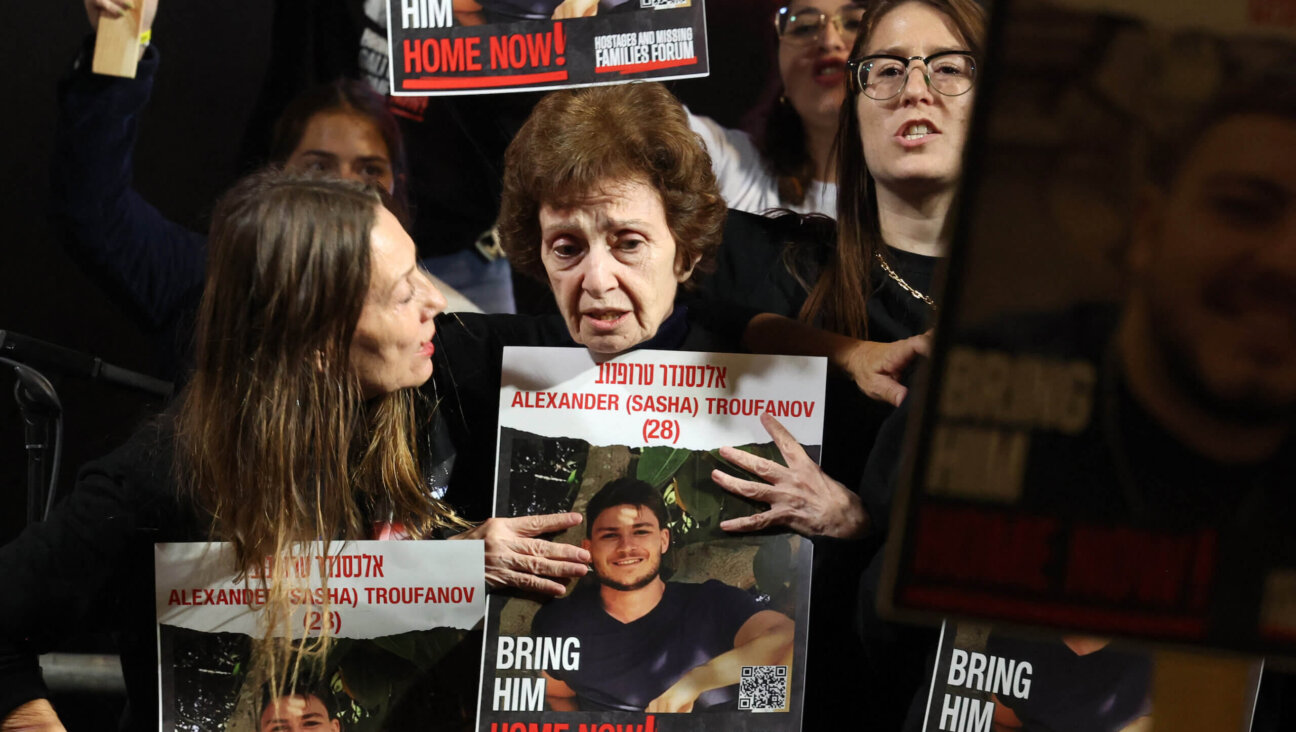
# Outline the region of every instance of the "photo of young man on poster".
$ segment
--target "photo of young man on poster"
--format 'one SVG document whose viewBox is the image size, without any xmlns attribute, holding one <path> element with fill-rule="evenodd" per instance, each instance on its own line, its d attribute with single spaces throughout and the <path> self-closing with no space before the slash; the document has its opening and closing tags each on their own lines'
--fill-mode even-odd
<svg viewBox="0 0 1296 732">
<path fill-rule="evenodd" d="M 586 511 L 586 537 L 581 545 L 589 551 L 596 584 L 579 586 L 569 596 L 546 604 L 536 613 L 530 631 L 536 637 L 578 638 L 582 655 L 578 670 L 546 670 L 546 703 L 551 709 L 561 711 L 617 710 L 662 713 L 735 708 L 738 684 L 743 667 L 789 665 L 793 653 L 794 623 L 786 614 L 763 608 L 750 593 L 713 579 L 699 584 L 665 581 L 661 575 L 662 558 L 671 545 L 666 509 L 660 492 L 642 480 L 625 476 L 608 482 L 590 499 Z"/>
<path fill-rule="evenodd" d="M 286 693 L 276 697 L 271 696 L 267 693 L 259 720 L 258 732 L 342 732 L 342 723 L 324 701 L 325 696 L 307 690 Z"/>
<path fill-rule="evenodd" d="M 1296 632 L 1296 543 L 1291 540 L 1296 501 L 1290 489 L 1296 470 L 1296 174 L 1291 157 L 1273 153 L 1296 145 L 1296 96 L 1288 51 L 1284 62 L 1230 75 L 1229 87 L 1203 100 L 1194 115 L 1153 139 L 1146 183 L 1129 218 L 1120 302 L 1076 302 L 1066 308 L 1003 314 L 957 331 L 942 378 L 931 455 L 921 458 L 919 520 L 910 523 L 913 552 L 898 579 L 897 605 L 1097 632 L 1192 642 L 1252 652 L 1292 652 Z M 963 434 L 988 429 L 1012 446 L 1013 468 L 995 473 L 1014 476 L 978 507 L 965 503 L 975 490 L 965 478 L 976 469 L 950 449 Z M 1020 535 L 1033 537 L 1014 550 L 1037 564 L 990 564 L 996 533 L 981 530 L 1011 512 Z M 1000 400 L 979 398 L 994 391 L 993 372 L 1015 376 L 1015 392 Z"/>
</svg>

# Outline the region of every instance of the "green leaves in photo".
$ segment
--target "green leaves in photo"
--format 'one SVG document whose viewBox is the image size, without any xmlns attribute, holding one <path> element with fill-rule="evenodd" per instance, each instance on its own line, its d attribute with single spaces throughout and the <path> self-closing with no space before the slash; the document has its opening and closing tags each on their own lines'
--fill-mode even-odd
<svg viewBox="0 0 1296 732">
<path fill-rule="evenodd" d="M 761 504 L 731 494 L 716 485 L 711 476 L 713 470 L 717 469 L 746 480 L 760 480 L 755 476 L 723 459 L 717 450 L 707 451 L 696 451 L 665 446 L 652 446 L 641 449 L 635 476 L 667 494 L 666 488 L 671 482 L 677 505 L 686 515 L 687 523 L 696 525 L 698 529 L 714 530 L 723 519 L 742 516 L 765 510 Z M 739 446 L 741 450 L 782 463 L 782 459 L 773 443 Z"/>
</svg>

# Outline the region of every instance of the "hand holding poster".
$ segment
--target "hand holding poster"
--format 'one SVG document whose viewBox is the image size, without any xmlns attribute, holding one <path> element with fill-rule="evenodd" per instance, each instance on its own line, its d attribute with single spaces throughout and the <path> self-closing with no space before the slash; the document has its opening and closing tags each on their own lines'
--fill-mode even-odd
<svg viewBox="0 0 1296 732">
<path fill-rule="evenodd" d="M 453 0 L 387 0 L 390 90 L 393 95 L 459 94 L 523 90 L 539 91 L 565 87 L 624 82 L 633 79 L 663 79 L 705 76 L 708 72 L 703 0 Z"/>
<path fill-rule="evenodd" d="M 565 730 L 768 730 L 799 730 L 811 551 L 810 543 L 788 534 L 728 535 L 718 527 L 721 521 L 758 512 L 763 508 L 719 488 L 712 480 L 713 470 L 754 478 L 721 457 L 718 448 L 728 445 L 778 461 L 779 451 L 761 425 L 759 415 L 770 411 L 816 457 L 822 437 L 822 397 L 826 364 L 820 359 L 637 350 L 600 364 L 584 349 L 508 349 L 504 353 L 496 511 L 507 516 L 576 510 L 585 521 L 554 538 L 589 551 L 591 571 L 560 598 L 541 604 L 529 598 L 495 598 L 488 605 L 478 730 L 508 732 L 538 723 Z"/>
<path fill-rule="evenodd" d="M 268 558 L 262 571 L 236 580 L 229 570 L 234 566 L 230 545 L 215 543 L 158 544 L 155 548 L 156 596 L 161 683 L 160 729 L 255 731 L 265 715 L 307 714 L 318 703 L 318 712 L 344 723 L 348 731 L 385 729 L 425 709 L 451 704 L 452 687 L 444 682 L 476 658 L 463 640 L 465 631 L 479 623 L 485 608 L 482 542 L 476 541 L 363 541 L 331 544 L 327 555 L 317 543 L 286 559 L 287 567 L 276 568 Z M 288 597 L 295 609 L 291 631 L 294 638 L 311 638 L 325 631 L 335 639 L 318 682 L 293 695 L 299 709 L 276 711 L 279 700 L 271 699 L 248 673 L 252 642 L 265 634 L 262 612 L 269 600 L 269 577 L 282 570 L 295 584 Z"/>
</svg>

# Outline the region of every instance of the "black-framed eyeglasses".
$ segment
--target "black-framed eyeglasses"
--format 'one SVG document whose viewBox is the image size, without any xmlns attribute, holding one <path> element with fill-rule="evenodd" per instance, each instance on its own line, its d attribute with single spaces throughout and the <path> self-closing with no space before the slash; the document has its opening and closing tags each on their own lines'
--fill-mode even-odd
<svg viewBox="0 0 1296 732">
<path fill-rule="evenodd" d="M 925 81 L 930 88 L 944 96 L 957 96 L 967 93 L 974 86 L 976 75 L 976 59 L 971 53 L 960 51 L 945 51 L 925 57 L 906 57 L 887 54 L 877 54 L 849 60 L 847 66 L 849 77 L 855 85 L 854 90 L 876 100 L 887 100 L 899 95 L 907 81 L 913 62 L 922 62 Z"/>
<path fill-rule="evenodd" d="M 776 13 L 775 23 L 778 36 L 783 42 L 795 45 L 809 45 L 819 41 L 828 23 L 832 23 L 836 28 L 844 43 L 851 46 L 862 25 L 865 13 L 865 5 L 857 3 L 852 3 L 842 6 L 829 15 L 814 7 L 804 7 L 794 11 L 791 5 L 781 7 Z"/>
</svg>

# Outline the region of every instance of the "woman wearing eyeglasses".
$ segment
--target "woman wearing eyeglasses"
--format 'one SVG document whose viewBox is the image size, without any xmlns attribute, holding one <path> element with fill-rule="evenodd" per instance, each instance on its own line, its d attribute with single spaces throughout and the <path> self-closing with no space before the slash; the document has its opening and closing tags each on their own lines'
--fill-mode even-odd
<svg viewBox="0 0 1296 732">
<path fill-rule="evenodd" d="M 782 317 L 759 315 L 745 329 L 743 345 L 754 352 L 833 354 L 833 363 L 849 364 L 854 358 L 846 353 L 913 338 L 931 328 L 938 305 L 930 293 L 933 272 L 953 233 L 954 209 L 985 26 L 985 11 L 973 0 L 881 0 L 872 6 L 847 66 L 849 77 L 836 143 L 840 189 L 837 245 L 823 262 L 797 262 L 801 272 L 819 267 L 798 319 L 825 330 L 813 333 Z M 870 521 L 857 497 L 808 461 L 801 461 L 805 475 L 753 457 L 735 456 L 758 475 L 770 475 L 776 491 L 720 477 L 727 489 L 771 503 L 771 512 L 726 525 L 728 530 L 751 530 L 777 524 L 807 534 L 859 539 L 870 531 Z M 856 395 L 829 392 L 826 433 L 847 434 L 853 442 L 843 465 L 825 465 L 828 473 L 854 484 L 884 413 Z M 896 405 L 904 397 L 904 388 L 873 397 Z"/>
<path fill-rule="evenodd" d="M 777 57 L 783 90 L 767 119 L 764 133 L 755 140 L 745 132 L 724 128 L 709 118 L 690 115 L 690 127 L 705 139 L 722 193 L 730 208 L 756 213 L 775 208 L 834 216 L 837 191 L 831 148 L 836 133 L 838 112 L 844 96 L 845 61 L 864 15 L 864 3 L 845 0 L 797 0 L 778 9 L 774 21 L 779 40 Z"/>
<path fill-rule="evenodd" d="M 856 30 L 840 93 L 832 163 L 823 167 L 837 175 L 837 246 L 823 246 L 814 241 L 795 246 L 781 256 L 762 259 L 762 271 L 789 263 L 796 284 L 782 311 L 841 337 L 807 333 L 786 319 L 767 314 L 751 321 L 744 335 L 744 346 L 755 352 L 833 354 L 833 361 L 857 376 L 885 369 L 864 363 L 878 360 L 876 343 L 898 343 L 930 329 L 938 304 L 931 294 L 932 274 L 953 232 L 954 206 L 961 170 L 961 162 L 985 34 L 986 12 L 975 0 L 877 0 L 856 25 L 791 5 L 785 10 L 780 54 L 790 95 L 801 109 L 807 103 L 794 82 L 809 56 L 795 57 L 790 50 L 795 39 L 821 38 L 823 48 L 835 47 L 839 26 Z M 734 275 L 713 289 L 724 297 L 741 303 L 753 266 L 739 262 Z M 904 396 L 903 388 L 869 393 L 874 398 L 896 405 Z M 731 182 L 718 172 L 723 194 L 732 209 Z M 718 171 L 728 164 L 708 141 Z M 832 76 L 814 62 L 808 68 L 819 76 Z M 728 272 L 722 251 L 721 274 Z M 753 257 L 747 248 L 740 259 Z"/>
<path fill-rule="evenodd" d="M 883 341 L 905 338 L 928 329 L 938 305 L 930 295 L 931 278 L 937 259 L 945 254 L 954 226 L 954 209 L 976 78 L 976 60 L 982 56 L 986 11 L 973 0 L 880 0 L 872 9 L 847 65 L 849 81 L 837 136 L 837 166 L 840 181 L 838 246 L 806 301 L 800 316 L 844 335 Z"/>
<path fill-rule="evenodd" d="M 863 337 L 878 340 L 906 337 L 931 327 L 939 304 L 932 294 L 932 273 L 945 255 L 954 230 L 963 156 L 975 93 L 977 60 L 983 57 L 985 11 L 974 0 L 880 0 L 847 64 L 852 81 L 842 111 L 838 162 L 841 181 L 838 244 L 834 256 L 807 302 L 807 312 L 818 312 L 831 329 L 863 328 Z M 862 699 L 872 710 L 879 729 L 912 728 L 922 717 L 909 715 L 914 700 L 924 700 L 932 676 L 926 661 L 936 642 L 932 631 L 879 621 L 873 608 L 881 557 L 878 553 L 863 572 L 855 619 L 865 651 L 857 670 Z M 890 505 L 889 480 L 877 480 L 878 467 L 872 459 L 859 489 L 874 538 L 884 535 Z M 880 463 L 894 466 L 899 444 L 891 438 L 903 423 L 898 412 L 876 441 L 872 454 L 889 453 Z"/>
<path fill-rule="evenodd" d="M 800 262 L 802 271 L 819 266 L 799 319 L 838 334 L 841 349 L 911 338 L 931 328 L 938 304 L 931 294 L 932 273 L 951 239 L 964 148 L 985 32 L 985 11 L 973 0 L 880 0 L 872 5 L 852 49 L 836 141 L 836 170 L 839 183 L 837 244 L 824 262 Z M 888 656 L 886 670 L 866 660 L 874 651 L 853 646 L 853 634 L 841 629 L 853 626 L 867 609 L 855 606 L 856 581 L 878 546 L 878 525 L 887 519 L 876 503 L 852 491 L 882 419 L 891 411 L 854 394 L 830 388 L 825 417 L 826 444 L 823 470 L 805 457 L 770 416 L 763 421 L 785 451 L 786 467 L 727 448 L 721 454 L 769 481 L 770 485 L 713 474 L 713 478 L 729 491 L 770 504 L 768 512 L 722 524 L 727 531 L 750 531 L 777 525 L 811 536 L 849 541 L 816 541 L 816 581 L 813 586 L 806 728 L 819 729 L 851 721 L 833 699 L 866 699 L 873 729 L 898 729 L 913 690 L 906 685 L 922 670 L 925 648 L 913 658 Z M 756 352 L 835 352 L 821 342 L 807 348 L 806 334 L 789 321 L 766 315 L 748 325 L 743 344 Z M 903 396 L 903 388 L 888 398 L 894 404 Z"/>
</svg>

